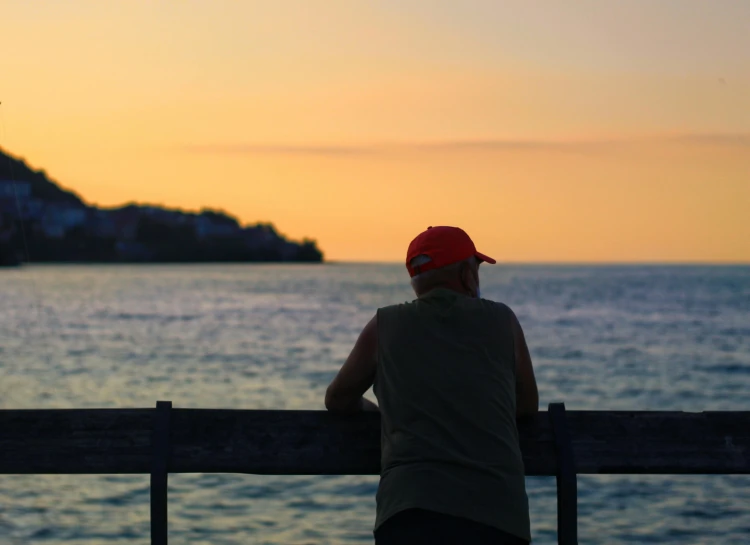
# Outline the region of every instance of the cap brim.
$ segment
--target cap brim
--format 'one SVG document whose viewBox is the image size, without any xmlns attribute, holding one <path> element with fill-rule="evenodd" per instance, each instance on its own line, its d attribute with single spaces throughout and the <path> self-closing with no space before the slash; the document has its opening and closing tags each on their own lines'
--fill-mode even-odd
<svg viewBox="0 0 750 545">
<path fill-rule="evenodd" d="M 490 264 L 496 264 L 496 260 L 484 254 L 477 252 L 476 254 L 475 252 L 475 257 L 481 260 L 481 261 L 486 262 Z"/>
</svg>

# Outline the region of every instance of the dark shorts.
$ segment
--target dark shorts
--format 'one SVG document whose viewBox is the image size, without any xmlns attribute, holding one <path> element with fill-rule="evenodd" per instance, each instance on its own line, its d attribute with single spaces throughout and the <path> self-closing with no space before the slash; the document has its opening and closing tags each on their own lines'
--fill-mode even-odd
<svg viewBox="0 0 750 545">
<path fill-rule="evenodd" d="M 409 509 L 398 513 L 387 520 L 374 533 L 376 545 L 527 545 L 527 541 L 490 526 L 462 518 L 420 509 Z"/>
</svg>

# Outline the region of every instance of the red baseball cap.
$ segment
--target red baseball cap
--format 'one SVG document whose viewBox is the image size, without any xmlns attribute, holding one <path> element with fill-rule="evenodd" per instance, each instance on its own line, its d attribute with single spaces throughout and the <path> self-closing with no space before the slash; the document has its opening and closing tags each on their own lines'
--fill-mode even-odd
<svg viewBox="0 0 750 545">
<path fill-rule="evenodd" d="M 459 228 L 447 226 L 431 226 L 415 238 L 409 245 L 406 258 L 406 266 L 411 277 L 426 271 L 439 268 L 465 260 L 472 256 L 484 262 L 495 264 L 496 260 L 478 252 L 473 242 L 466 232 Z M 419 255 L 424 255 L 430 258 L 430 261 L 420 266 L 412 267 L 410 262 Z"/>
</svg>

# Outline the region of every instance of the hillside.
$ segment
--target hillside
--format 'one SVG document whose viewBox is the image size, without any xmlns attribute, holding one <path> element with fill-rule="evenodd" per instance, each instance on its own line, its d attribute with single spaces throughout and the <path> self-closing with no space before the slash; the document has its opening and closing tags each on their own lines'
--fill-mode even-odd
<svg viewBox="0 0 750 545">
<path fill-rule="evenodd" d="M 73 192 L 62 189 L 58 183 L 50 179 L 44 170 L 35 170 L 26 163 L 24 159 L 15 157 L 9 154 L 0 147 L 0 180 L 6 180 L 25 181 L 30 183 L 33 198 L 48 202 L 52 202 L 77 205 L 83 205 L 83 200 Z"/>
<path fill-rule="evenodd" d="M 42 170 L 34 170 L 24 160 L 0 151 L 0 265 L 21 261 L 42 262 L 248 262 L 322 262 L 323 255 L 314 240 L 291 241 L 278 232 L 272 223 L 241 225 L 237 218 L 221 210 L 204 209 L 198 212 L 129 203 L 110 208 L 102 208 L 89 205 L 76 193 L 63 189 Z"/>
</svg>

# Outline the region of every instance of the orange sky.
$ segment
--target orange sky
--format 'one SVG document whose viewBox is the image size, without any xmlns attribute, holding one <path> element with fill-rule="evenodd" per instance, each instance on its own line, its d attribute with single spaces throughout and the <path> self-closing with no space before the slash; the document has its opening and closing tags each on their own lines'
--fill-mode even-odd
<svg viewBox="0 0 750 545">
<path fill-rule="evenodd" d="M 246 222 L 271 221 L 292 238 L 316 237 L 329 260 L 401 261 L 410 238 L 429 225 L 448 224 L 463 226 L 485 252 L 502 261 L 750 261 L 750 1 L 597 0 L 539 3 L 491 0 L 459 2 L 407 1 L 182 1 L 8 1 L 4 2 L 0 24 L 0 146 L 27 159 L 94 204 L 114 205 L 132 200 L 190 209 L 206 206 L 226 209 Z"/>
</svg>

